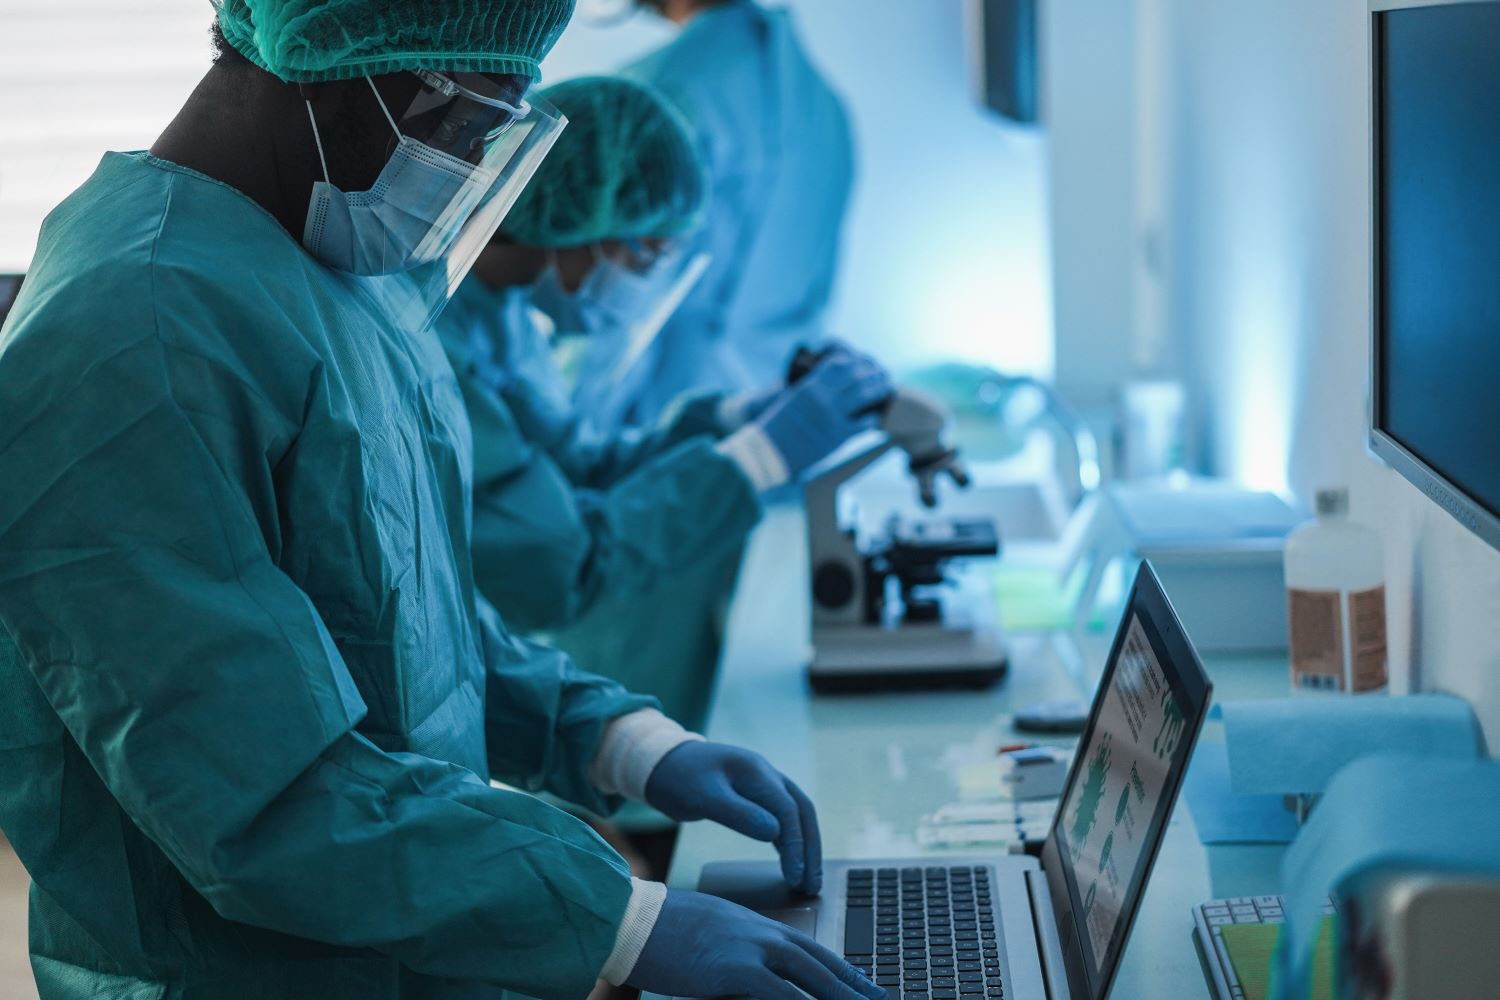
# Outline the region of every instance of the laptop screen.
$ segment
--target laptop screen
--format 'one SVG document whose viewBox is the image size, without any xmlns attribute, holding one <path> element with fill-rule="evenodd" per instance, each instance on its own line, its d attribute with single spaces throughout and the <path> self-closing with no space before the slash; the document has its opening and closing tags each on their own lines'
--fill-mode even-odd
<svg viewBox="0 0 1500 1000">
<path fill-rule="evenodd" d="M 1103 996 L 1120 955 L 1207 706 L 1210 685 L 1148 566 L 1143 566 L 1105 669 L 1086 732 L 1081 740 L 1053 831 L 1057 867 L 1061 870 L 1070 899 L 1073 932 L 1070 943 L 1083 964 L 1094 996 Z"/>
</svg>

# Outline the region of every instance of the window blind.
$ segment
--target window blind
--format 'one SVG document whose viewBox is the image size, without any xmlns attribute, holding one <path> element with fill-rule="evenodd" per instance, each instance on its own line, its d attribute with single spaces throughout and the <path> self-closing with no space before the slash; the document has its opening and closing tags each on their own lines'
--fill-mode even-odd
<svg viewBox="0 0 1500 1000">
<path fill-rule="evenodd" d="M 211 62 L 208 32 L 215 12 L 209 0 L 0 0 L 0 271 L 24 271 L 33 254 L 39 228 L 45 215 L 92 173 L 104 151 L 147 148 L 176 113 Z"/>
</svg>

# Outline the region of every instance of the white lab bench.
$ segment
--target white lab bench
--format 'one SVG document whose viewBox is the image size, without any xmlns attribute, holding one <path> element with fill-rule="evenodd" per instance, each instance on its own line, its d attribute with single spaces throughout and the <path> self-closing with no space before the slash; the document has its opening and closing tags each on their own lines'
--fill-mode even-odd
<svg viewBox="0 0 1500 1000">
<path fill-rule="evenodd" d="M 998 745 L 1028 738 L 1009 725 L 1012 710 L 1039 700 L 1090 695 L 1112 635 L 1010 634 L 1011 667 L 1008 677 L 990 691 L 812 696 L 802 674 L 808 651 L 809 613 L 804 528 L 799 507 L 773 507 L 751 541 L 731 615 L 722 670 L 707 736 L 761 751 L 807 791 L 818 807 L 825 857 L 942 856 L 918 847 L 915 835 L 921 817 L 957 798 L 956 770 L 978 741 Z M 1193 942 L 1190 907 L 1209 898 L 1277 892 L 1282 847 L 1250 846 L 1205 847 L 1199 842 L 1186 806 L 1179 801 L 1112 993 L 1115 998 L 1210 997 Z M 676 887 L 694 888 L 702 865 L 712 860 L 773 859 L 773 849 L 706 822 L 683 829 L 668 881 Z M 1287 674 L 1283 657 L 1206 657 L 1218 701 L 1284 694 Z M 1210 722 L 1203 739 L 1223 739 L 1217 723 Z"/>
</svg>

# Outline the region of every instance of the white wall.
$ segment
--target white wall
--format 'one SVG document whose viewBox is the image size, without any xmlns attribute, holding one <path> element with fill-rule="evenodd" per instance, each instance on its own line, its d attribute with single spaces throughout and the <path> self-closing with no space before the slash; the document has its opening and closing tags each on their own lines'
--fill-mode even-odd
<svg viewBox="0 0 1500 1000">
<path fill-rule="evenodd" d="M 846 234 L 843 272 L 831 323 L 834 330 L 876 349 L 889 363 L 899 365 L 939 356 L 965 357 L 1014 370 L 1045 374 L 1052 372 L 1052 331 L 1045 204 L 1045 144 L 1039 134 L 1010 126 L 979 108 L 969 94 L 965 63 L 963 0 L 789 0 L 813 56 L 849 105 L 858 140 L 859 176 Z M 619 27 L 600 29 L 576 21 L 543 66 L 549 80 L 612 69 L 670 36 L 669 30 L 644 13 Z"/>
<path fill-rule="evenodd" d="M 1381 528 L 1386 541 L 1394 687 L 1450 690 L 1471 698 L 1492 741 L 1500 738 L 1500 557 L 1366 453 L 1365 407 L 1370 319 L 1366 0 L 1235 0 L 1166 0 L 1172 100 L 1167 160 L 1171 174 L 1169 316 L 1195 363 L 1194 387 L 1217 471 L 1268 487 L 1286 486 L 1306 504 L 1323 484 L 1349 483 L 1354 517 Z"/>
<path fill-rule="evenodd" d="M 1074 405 L 1090 411 L 1108 405 L 1122 378 L 1131 373 L 1137 292 L 1132 278 L 1138 254 L 1136 222 L 1136 86 L 1135 1 L 1100 4 L 1044 3 L 1045 104 L 1049 147 L 1049 213 L 1057 351 L 1057 387 Z"/>
<path fill-rule="evenodd" d="M 937 356 L 961 356 L 1019 371 L 1050 374 L 1053 360 L 1045 194 L 1045 145 L 1040 133 L 1012 127 L 977 107 L 968 92 L 962 0 L 792 0 L 810 48 L 850 106 L 859 138 L 860 174 L 845 243 L 844 272 L 832 321 L 834 330 L 869 345 L 898 366 Z M 213 10 L 200 0 L 0 0 L 0 271 L 25 268 L 43 215 L 90 174 L 103 150 L 141 148 L 151 143 L 208 66 L 207 30 Z M 671 27 L 645 14 L 605 31 L 576 19 L 545 66 L 549 79 L 609 69 L 671 37 Z"/>
</svg>

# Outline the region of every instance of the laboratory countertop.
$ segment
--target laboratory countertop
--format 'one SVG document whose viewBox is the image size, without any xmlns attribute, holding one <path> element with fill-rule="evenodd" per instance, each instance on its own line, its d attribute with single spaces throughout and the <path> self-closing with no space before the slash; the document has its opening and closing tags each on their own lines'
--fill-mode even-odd
<svg viewBox="0 0 1500 1000">
<path fill-rule="evenodd" d="M 916 835 L 921 817 L 958 798 L 957 773 L 965 764 L 1003 744 L 1028 739 L 1010 726 L 1013 709 L 1044 699 L 1090 697 L 1113 632 L 1073 635 L 1042 633 L 1007 635 L 1011 661 L 1009 676 L 989 691 L 813 696 L 805 682 L 809 630 L 806 549 L 800 508 L 773 507 L 751 541 L 730 617 L 724 658 L 707 736 L 760 751 L 808 791 L 818 808 L 826 858 L 941 856 L 945 851 L 920 848 Z M 1212 898 L 1278 892 L 1282 846 L 1202 846 L 1185 803 L 1179 799 L 1111 995 L 1116 998 L 1211 997 L 1192 940 L 1191 906 Z M 713 860 L 773 859 L 771 848 L 710 824 L 699 822 L 683 829 L 668 879 L 675 887 L 694 888 L 702 865 Z M 1284 694 L 1287 668 L 1281 657 L 1204 657 L 1219 701 Z M 1210 721 L 1202 740 L 1223 739 L 1220 724 Z"/>
</svg>

